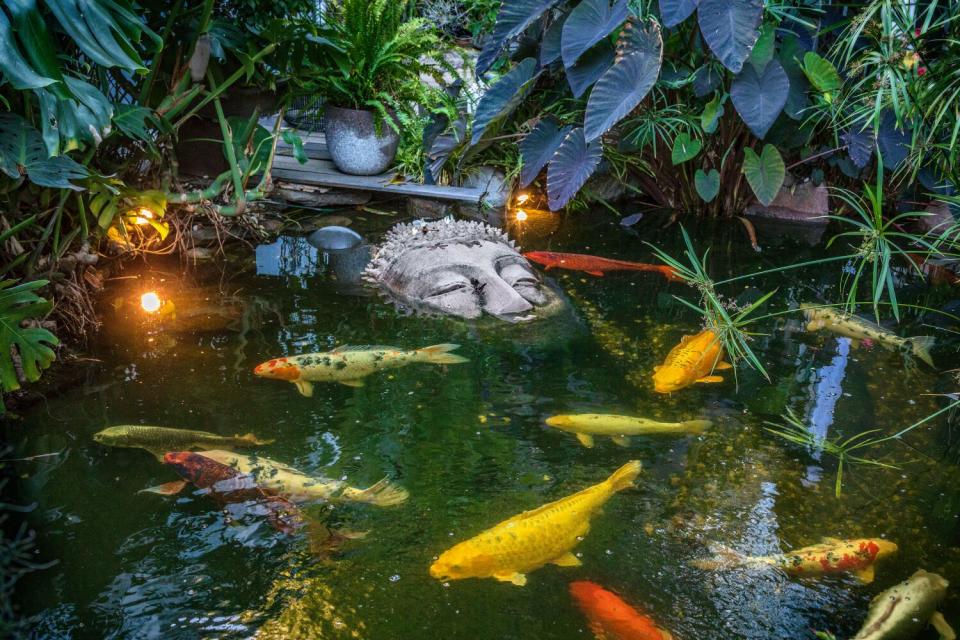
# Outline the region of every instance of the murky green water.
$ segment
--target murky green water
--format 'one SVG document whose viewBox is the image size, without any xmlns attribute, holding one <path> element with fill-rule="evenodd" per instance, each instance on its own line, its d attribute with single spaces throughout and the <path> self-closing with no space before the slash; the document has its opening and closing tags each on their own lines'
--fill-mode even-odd
<svg viewBox="0 0 960 640">
<path fill-rule="evenodd" d="M 57 453 L 14 464 L 13 496 L 37 507 L 26 516 L 38 533 L 38 559 L 60 562 L 20 581 L 17 599 L 25 615 L 35 616 L 35 638 L 204 638 L 265 636 L 272 638 L 585 638 L 591 635 L 567 591 L 571 580 L 589 579 L 616 591 L 682 640 L 812 638 L 811 628 L 849 637 L 859 628 L 871 597 L 922 567 L 960 584 L 960 492 L 957 437 L 949 415 L 869 454 L 901 468 L 852 468 L 840 499 L 833 497 L 835 460 L 815 457 L 768 434 L 761 425 L 789 407 L 830 438 L 871 428 L 894 432 L 943 406 L 944 399 L 923 394 L 955 391 L 956 345 L 940 330 L 939 373 L 923 367 L 909 376 L 897 354 L 851 348 L 846 338 L 805 334 L 797 320 L 765 323 L 755 342 L 774 382 L 744 371 L 739 384 L 701 385 L 667 397 L 652 393 L 650 371 L 683 334 L 698 330 L 698 317 L 669 297 L 693 293 L 650 274 L 611 274 L 604 278 L 549 272 L 570 298 L 575 313 L 546 324 L 504 327 L 402 317 L 375 298 L 353 296 L 311 248 L 291 238 L 261 251 L 259 267 L 247 251 L 222 268 L 182 273 L 176 264 L 113 282 L 104 302 L 109 323 L 79 367 L 83 383 L 49 397 L 4 430 L 13 459 Z M 316 559 L 303 537 L 283 537 L 253 515 L 228 523 L 212 500 L 189 492 L 170 499 L 136 492 L 177 477 L 143 450 L 106 448 L 91 441 L 94 432 L 117 423 L 161 424 L 277 439 L 257 451 L 308 472 L 366 486 L 388 475 L 411 491 L 407 504 L 386 510 L 364 505 L 310 506 L 307 513 L 335 528 L 369 532 L 367 539 L 348 542 L 327 559 Z M 439 584 L 426 571 L 437 553 L 516 513 L 561 497 L 601 480 L 630 457 L 644 462 L 638 488 L 614 496 L 577 549 L 583 567 L 538 569 L 523 588 L 484 579 Z M 471 363 L 443 368 L 419 364 L 368 378 L 365 388 L 318 384 L 313 398 L 304 398 L 288 383 L 254 378 L 252 366 L 277 355 L 327 350 L 341 344 L 425 345 L 458 342 Z M 866 586 L 847 576 L 801 580 L 770 571 L 704 572 L 689 565 L 716 542 L 756 555 L 811 545 L 824 537 L 884 536 L 900 544 L 900 554 L 878 566 L 876 582 Z M 678 252 L 679 230 L 648 219 L 628 231 L 602 211 L 553 224 L 535 217 L 514 234 L 524 247 L 650 260 L 646 239 Z M 542 424 L 550 414 L 584 412 L 624 413 L 664 419 L 710 417 L 716 424 L 710 436 L 635 438 L 628 450 L 601 439 L 593 450 Z M 696 229 L 698 238 L 713 237 L 712 268 L 719 277 L 822 255 L 793 234 L 753 254 L 738 224 Z M 836 266 L 750 281 L 763 292 L 778 286 L 777 305 L 832 296 Z M 161 330 L 142 324 L 135 298 L 152 285 L 179 303 L 175 324 Z M 956 294 L 917 285 L 903 294 L 936 307 Z M 943 607 L 948 620 L 960 624 L 960 599 L 954 589 Z M 918 318 L 910 318 L 901 334 L 931 333 Z M 366 229 L 374 234 L 392 220 L 368 215 Z"/>
</svg>

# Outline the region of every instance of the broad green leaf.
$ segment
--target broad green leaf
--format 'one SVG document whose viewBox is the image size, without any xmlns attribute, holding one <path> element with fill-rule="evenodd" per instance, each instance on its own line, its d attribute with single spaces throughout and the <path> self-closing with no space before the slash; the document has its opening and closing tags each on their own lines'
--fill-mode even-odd
<svg viewBox="0 0 960 640">
<path fill-rule="evenodd" d="M 23 56 L 16 41 L 10 22 L 5 13 L 0 9 L 0 70 L 4 79 L 8 81 L 17 90 L 28 90 L 47 86 L 55 83 L 56 79 L 43 76 L 36 72 Z"/>
<path fill-rule="evenodd" d="M 698 194 L 704 202 L 708 203 L 714 200 L 718 194 L 720 185 L 720 173 L 715 169 L 711 169 L 705 173 L 702 169 L 698 169 L 695 174 L 695 186 Z"/>
<path fill-rule="evenodd" d="M 702 147 L 702 143 L 699 139 L 690 137 L 688 133 L 682 132 L 676 136 L 672 150 L 672 165 L 678 165 L 688 161 L 696 157 L 699 153 Z"/>
<path fill-rule="evenodd" d="M 831 102 L 834 94 L 840 89 L 842 81 L 834 65 L 814 52 L 810 51 L 804 55 L 802 69 L 804 73 L 812 85 L 823 94 L 826 101 Z"/>
<path fill-rule="evenodd" d="M 704 110 L 701 115 L 701 126 L 706 133 L 713 133 L 716 131 L 720 118 L 724 115 L 725 111 L 720 97 L 715 97 L 705 105 Z"/>
<path fill-rule="evenodd" d="M 293 156 L 300 164 L 306 164 L 309 159 L 305 152 L 302 138 L 292 130 L 286 129 L 281 134 L 283 141 L 292 146 Z"/>
<path fill-rule="evenodd" d="M 83 190 L 69 181 L 81 179 L 89 176 L 87 169 L 66 156 L 48 157 L 45 143 L 39 132 L 21 117 L 12 113 L 0 113 L 0 171 L 15 179 L 20 177 L 21 173 L 26 175 L 30 181 L 41 186 L 64 189 Z"/>
<path fill-rule="evenodd" d="M 40 280 L 14 285 L 12 280 L 0 282 L 0 384 L 5 393 L 21 388 L 11 350 L 16 349 L 24 377 L 31 382 L 39 379 L 42 370 L 48 367 L 56 357 L 52 347 L 60 342 L 50 331 L 37 327 L 24 328 L 19 325 L 25 320 L 40 319 L 52 309 L 53 304 L 33 292 L 46 285 L 47 280 Z"/>
<path fill-rule="evenodd" d="M 726 68 L 735 73 L 740 72 L 760 34 L 759 29 L 763 14 L 763 0 L 699 0 L 697 15 L 701 33 L 711 50 Z"/>
<path fill-rule="evenodd" d="M 67 98 L 66 89 L 60 83 L 63 79 L 60 62 L 57 57 L 57 52 L 49 30 L 37 6 L 36 0 L 6 0 L 5 4 L 11 15 L 12 21 L 19 41 L 24 44 L 23 52 L 37 74 L 56 81 L 48 86 L 58 97 Z M 2 47 L 9 54 L 16 54 L 10 48 Z"/>
<path fill-rule="evenodd" d="M 768 62 L 773 58 L 775 45 L 775 35 L 776 29 L 772 22 L 765 22 L 761 28 L 760 35 L 750 54 L 750 62 L 758 74 L 762 74 L 765 69 Z"/>
<path fill-rule="evenodd" d="M 563 25 L 561 51 L 564 66 L 567 70 L 574 65 L 578 58 L 594 45 L 606 37 L 626 20 L 628 15 L 627 0 L 615 0 L 611 6 L 610 0 L 582 0 L 568 15 Z"/>
<path fill-rule="evenodd" d="M 756 197 L 764 206 L 768 206 L 776 197 L 779 192 L 785 177 L 785 166 L 781 155 L 773 145 L 765 144 L 759 157 L 751 148 L 744 149 L 744 158 L 742 170 Z"/>
<path fill-rule="evenodd" d="M 575 128 L 568 134 L 556 152 L 548 167 L 547 177 L 548 205 L 551 210 L 556 210 L 566 205 L 598 167 L 602 158 L 602 144 L 600 140 L 586 141 L 583 128 Z"/>
</svg>

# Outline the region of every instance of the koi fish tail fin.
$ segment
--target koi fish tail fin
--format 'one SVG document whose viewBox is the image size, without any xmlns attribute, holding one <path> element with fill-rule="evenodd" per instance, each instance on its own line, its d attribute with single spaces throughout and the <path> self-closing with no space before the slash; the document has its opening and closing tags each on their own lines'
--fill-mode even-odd
<svg viewBox="0 0 960 640">
<path fill-rule="evenodd" d="M 668 265 L 662 265 L 658 267 L 658 268 L 668 282 L 685 282 L 685 279 L 679 275 L 679 273 L 672 267 Z"/>
<path fill-rule="evenodd" d="M 930 351 L 933 347 L 936 339 L 932 336 L 916 336 L 909 339 L 910 347 L 912 354 L 932 367 L 935 367 Z"/>
<path fill-rule="evenodd" d="M 698 420 L 691 420 L 684 423 L 685 428 L 688 433 L 696 435 L 702 434 L 712 426 L 712 421 L 704 419 L 700 419 Z"/>
<path fill-rule="evenodd" d="M 236 438 L 243 441 L 245 444 L 254 445 L 267 445 L 271 444 L 276 440 L 272 439 L 260 439 L 255 436 L 251 431 L 245 434 Z"/>
<path fill-rule="evenodd" d="M 409 496 L 409 492 L 405 489 L 399 486 L 393 484 L 386 478 L 384 478 L 365 490 L 350 488 L 345 489 L 342 495 L 343 498 L 353 501 L 366 503 L 382 507 L 399 505 L 407 500 Z"/>
<path fill-rule="evenodd" d="M 419 361 L 437 364 L 456 364 L 468 362 L 467 358 L 450 352 L 459 348 L 460 345 L 454 344 L 439 344 L 422 348 L 417 351 Z"/>
<path fill-rule="evenodd" d="M 641 464 L 638 460 L 633 460 L 628 462 L 615 471 L 608 479 L 614 491 L 620 491 L 634 486 L 634 482 L 641 470 Z"/>
<path fill-rule="evenodd" d="M 709 547 L 714 557 L 694 560 L 690 563 L 693 567 L 708 571 L 728 569 L 748 564 L 749 558 L 737 551 L 724 545 L 716 544 Z"/>
</svg>

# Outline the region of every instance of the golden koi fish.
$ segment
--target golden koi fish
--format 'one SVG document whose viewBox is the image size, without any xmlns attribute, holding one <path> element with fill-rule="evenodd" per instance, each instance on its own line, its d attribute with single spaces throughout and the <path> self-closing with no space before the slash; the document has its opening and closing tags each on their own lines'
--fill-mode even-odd
<svg viewBox="0 0 960 640">
<path fill-rule="evenodd" d="M 731 364 L 723 360 L 723 349 L 719 338 L 711 329 L 706 329 L 694 336 L 684 336 L 681 340 L 668 354 L 663 364 L 654 368 L 653 378 L 655 391 L 659 393 L 671 393 L 696 383 L 718 383 L 723 381 L 723 377 L 712 373 L 716 370 L 723 370 L 732 368 Z"/>
<path fill-rule="evenodd" d="M 466 358 L 449 352 L 459 348 L 454 344 L 441 344 L 408 351 L 388 346 L 342 346 L 327 353 L 318 353 L 272 359 L 255 367 L 254 374 L 266 378 L 285 380 L 294 383 L 301 394 L 308 397 L 313 395 L 313 382 L 338 382 L 347 386 L 360 387 L 364 385 L 363 378 L 377 371 L 402 367 L 415 362 L 438 364 L 456 364 L 468 362 Z"/>
<path fill-rule="evenodd" d="M 632 486 L 641 468 L 640 461 L 630 461 L 618 469 L 606 480 L 572 495 L 512 517 L 442 553 L 430 568 L 430 575 L 440 581 L 490 577 L 522 586 L 527 583 L 525 574 L 550 563 L 560 566 L 579 566 L 582 562 L 570 551 L 589 531 L 591 517 L 617 492 Z"/>
<path fill-rule="evenodd" d="M 405 501 L 409 495 L 405 489 L 392 484 L 385 478 L 366 489 L 359 489 L 349 486 L 344 481 L 320 477 L 311 477 L 296 469 L 265 457 L 238 455 L 230 451 L 213 450 L 197 452 L 202 456 L 251 476 L 257 485 L 297 502 L 309 500 L 344 501 L 367 503 L 382 507 L 398 505 Z"/>
<path fill-rule="evenodd" d="M 793 576 L 817 576 L 840 573 L 851 573 L 865 584 L 873 581 L 875 576 L 875 562 L 897 552 L 898 547 L 895 543 L 877 538 L 842 540 L 834 538 L 824 538 L 823 542 L 796 550 L 788 553 L 757 557 L 748 557 L 728 548 L 720 548 L 714 558 L 694 561 L 693 565 L 706 570 L 731 568 L 742 566 L 774 566 Z"/>
<path fill-rule="evenodd" d="M 933 367 L 935 367 L 930 352 L 935 343 L 935 338 L 930 336 L 901 337 L 879 325 L 858 316 L 841 313 L 831 308 L 803 303 L 800 307 L 807 321 L 806 330 L 811 332 L 824 329 L 852 339 L 856 342 L 868 340 L 875 341 L 887 349 L 910 353 Z"/>
<path fill-rule="evenodd" d="M 270 444 L 273 440 L 258 439 L 252 432 L 242 435 L 224 436 L 204 431 L 143 425 L 116 425 L 102 430 L 92 436 L 95 441 L 106 446 L 117 447 L 141 448 L 153 454 L 162 462 L 165 453 L 172 451 L 186 451 L 192 449 L 218 447 L 224 448 L 247 447 Z"/>
<path fill-rule="evenodd" d="M 938 574 L 925 571 L 920 569 L 906 580 L 884 591 L 873 599 L 866 619 L 861 629 L 852 640 L 908 640 L 916 637 L 929 624 L 938 632 L 942 640 L 954 640 L 957 636 L 938 609 L 946 594 L 949 582 Z"/>
<path fill-rule="evenodd" d="M 594 436 L 608 436 L 619 446 L 629 446 L 629 436 L 640 435 L 664 435 L 701 434 L 713 424 L 708 420 L 694 420 L 679 422 L 660 422 L 644 418 L 609 414 L 573 414 L 552 416 L 546 420 L 546 424 L 563 431 L 572 432 L 583 446 L 589 448 L 594 447 Z"/>
</svg>

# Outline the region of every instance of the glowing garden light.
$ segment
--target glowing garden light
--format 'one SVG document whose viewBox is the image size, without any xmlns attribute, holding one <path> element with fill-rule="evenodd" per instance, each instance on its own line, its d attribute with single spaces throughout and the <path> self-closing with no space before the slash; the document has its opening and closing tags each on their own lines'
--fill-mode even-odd
<svg viewBox="0 0 960 640">
<path fill-rule="evenodd" d="M 142 309 L 148 313 L 156 313 L 162 308 L 162 302 L 158 294 L 154 290 L 141 295 L 140 302 Z"/>
<path fill-rule="evenodd" d="M 515 218 L 517 222 L 522 222 L 528 219 L 528 213 L 522 209 L 518 209 L 515 213 Z"/>
<path fill-rule="evenodd" d="M 523 192 L 518 195 L 516 199 L 516 206 L 520 206 L 529 201 L 531 196 L 527 193 Z"/>
<path fill-rule="evenodd" d="M 155 218 L 155 214 L 147 208 L 140 208 L 137 212 L 133 220 L 135 224 L 140 225 L 144 225 L 148 224 L 151 220 Z"/>
</svg>

